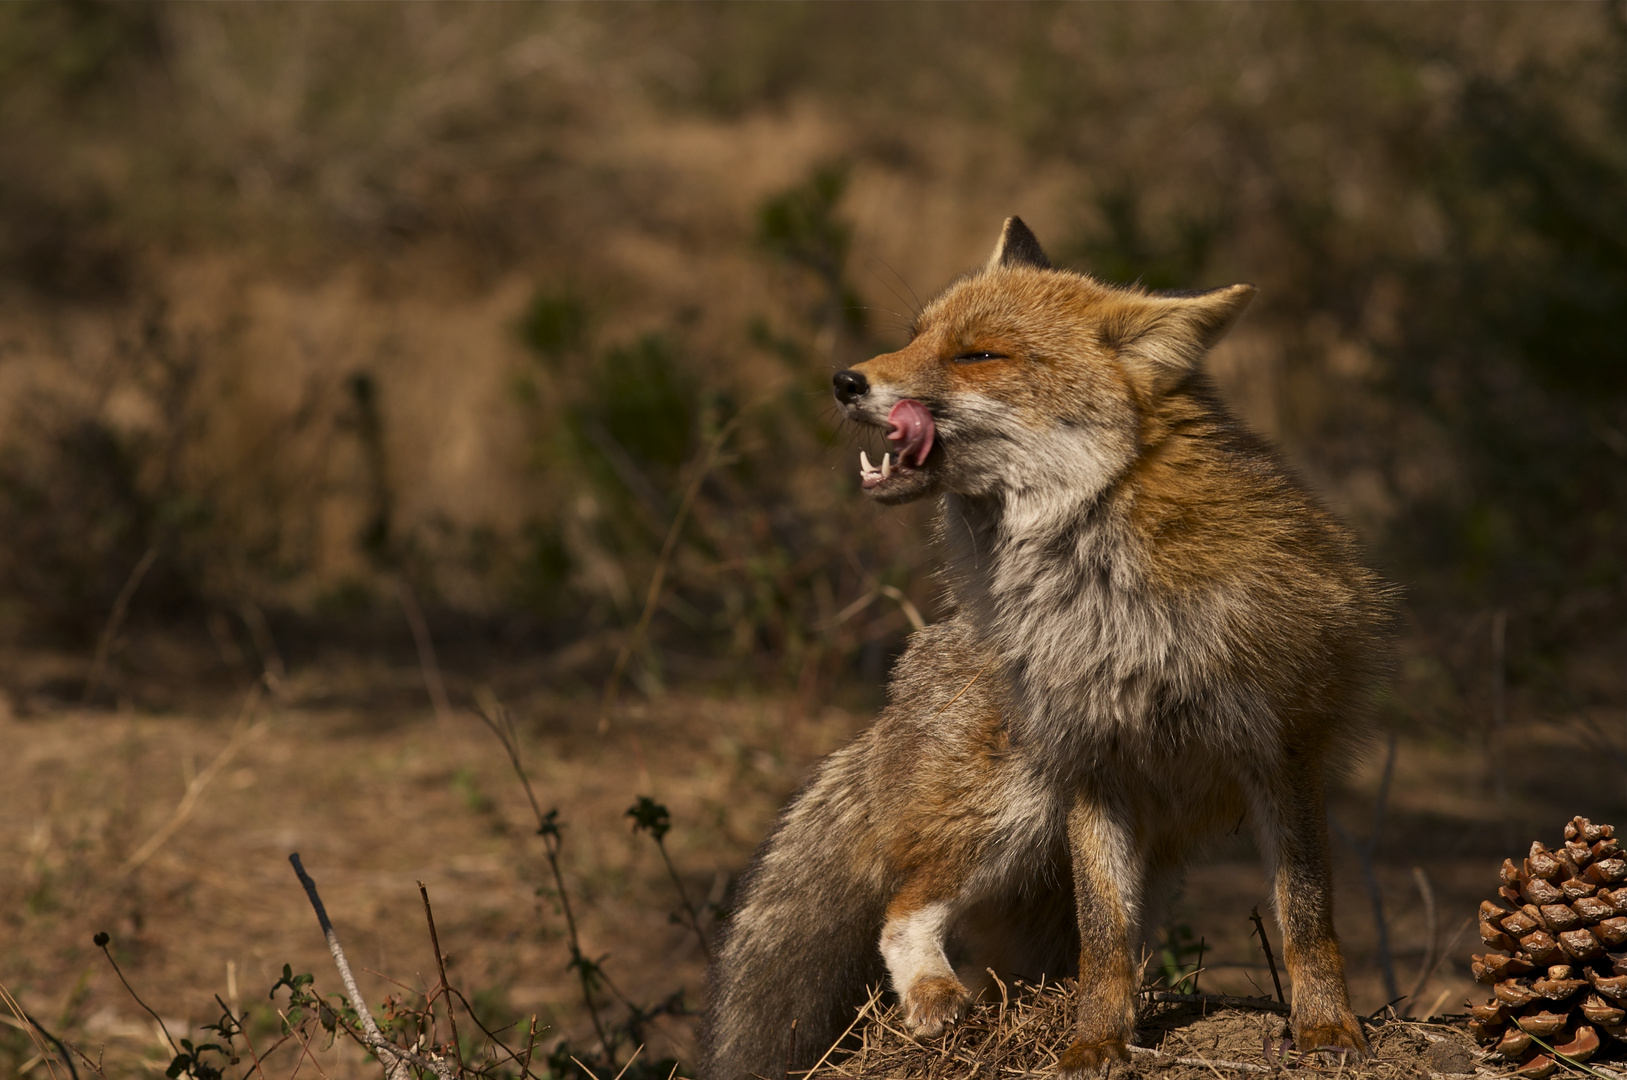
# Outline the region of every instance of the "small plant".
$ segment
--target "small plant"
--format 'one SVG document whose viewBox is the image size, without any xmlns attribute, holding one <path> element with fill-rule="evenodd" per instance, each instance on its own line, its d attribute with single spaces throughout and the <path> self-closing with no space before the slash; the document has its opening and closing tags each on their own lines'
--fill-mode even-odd
<svg viewBox="0 0 1627 1080">
<path fill-rule="evenodd" d="M 1174 992 L 1190 991 L 1195 993 L 1201 972 L 1205 943 L 1203 939 L 1195 939 L 1190 925 L 1185 922 L 1178 922 L 1166 928 L 1159 955 L 1163 981 Z"/>
<path fill-rule="evenodd" d="M 666 807 L 645 796 L 639 796 L 634 805 L 626 811 L 626 815 L 634 819 L 634 832 L 647 832 L 655 842 L 681 902 L 684 916 L 696 935 L 703 953 L 709 964 L 712 958 L 705 933 L 700 924 L 696 908 L 689 899 L 687 892 L 664 844 L 664 837 L 670 829 L 670 814 Z"/>
</svg>

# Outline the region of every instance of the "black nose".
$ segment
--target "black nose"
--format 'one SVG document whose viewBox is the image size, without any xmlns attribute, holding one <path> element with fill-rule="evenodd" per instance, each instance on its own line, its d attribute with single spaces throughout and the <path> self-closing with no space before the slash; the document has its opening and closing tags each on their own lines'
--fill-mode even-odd
<svg viewBox="0 0 1627 1080">
<path fill-rule="evenodd" d="M 838 372 L 833 377 L 834 392 L 838 400 L 846 404 L 853 404 L 858 399 L 868 393 L 869 387 L 867 379 L 862 373 L 850 369 Z"/>
</svg>

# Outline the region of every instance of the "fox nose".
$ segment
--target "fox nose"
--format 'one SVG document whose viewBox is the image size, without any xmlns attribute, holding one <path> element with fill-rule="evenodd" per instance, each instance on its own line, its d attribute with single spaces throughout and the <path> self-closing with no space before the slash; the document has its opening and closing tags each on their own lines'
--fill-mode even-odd
<svg viewBox="0 0 1627 1080">
<path fill-rule="evenodd" d="M 869 385 L 865 376 L 855 370 L 848 369 L 836 373 L 833 377 L 834 392 L 838 400 L 845 404 L 852 404 L 869 392 Z"/>
</svg>

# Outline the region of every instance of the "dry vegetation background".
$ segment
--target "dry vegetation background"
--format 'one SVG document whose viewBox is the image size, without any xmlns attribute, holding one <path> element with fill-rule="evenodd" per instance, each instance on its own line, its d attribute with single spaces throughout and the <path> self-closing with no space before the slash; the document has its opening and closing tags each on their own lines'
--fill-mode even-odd
<svg viewBox="0 0 1627 1080">
<path fill-rule="evenodd" d="M 857 497 L 854 451 L 827 406 L 830 372 L 898 342 L 912 307 L 985 254 L 1005 214 L 1022 213 L 1058 259 L 1110 278 L 1178 288 L 1254 281 L 1261 298 L 1212 366 L 1238 411 L 1270 435 L 1408 591 L 1406 628 L 1384 724 L 1397 738 L 1393 781 L 1376 815 L 1383 750 L 1339 794 L 1341 914 L 1360 1009 L 1385 1004 L 1384 952 L 1414 1013 L 1453 1008 L 1468 992 L 1469 917 L 1501 860 L 1578 814 L 1627 821 L 1627 9 L 1614 5 L 1292 6 L 112 5 L 0 5 L 0 866 L 0 980 L 47 1028 L 104 1059 L 107 1076 L 161 1073 L 172 1056 L 90 940 L 104 929 L 129 980 L 178 1035 L 237 1003 L 262 1041 L 280 1025 L 267 992 L 287 964 L 339 989 L 286 853 L 302 851 L 373 1002 L 435 985 L 416 882 L 430 888 L 451 977 L 496 1024 L 538 1016 L 541 1046 L 593 1047 L 554 884 L 524 793 L 473 705 L 506 704 L 541 804 L 565 821 L 560 862 L 587 954 L 639 1006 L 684 1001 L 646 1023 L 647 1060 L 688 1056 L 704 961 L 657 849 L 623 814 L 640 794 L 671 808 L 667 850 L 704 919 L 809 764 L 865 724 L 915 611 L 937 613 L 924 509 L 880 512 Z M 1241 840 L 1192 873 L 1169 934 L 1177 966 L 1205 941 L 1205 988 L 1250 992 L 1265 979 L 1245 915 L 1266 893 Z M 409 614 L 422 608 L 447 706 L 435 707 Z M 1432 934 L 1413 868 L 1432 883 L 1443 964 L 1422 972 Z M 312 1048 L 329 1076 L 367 1073 L 358 1050 Z M 35 1057 L 23 1032 L 0 1027 L 0 1072 Z M 599 693 L 625 647 L 625 686 L 602 731 Z M 664 543 L 672 548 L 647 632 L 634 635 Z M 1364 859 L 1388 920 L 1382 949 Z M 628 1011 L 602 988 L 607 1023 Z"/>
</svg>

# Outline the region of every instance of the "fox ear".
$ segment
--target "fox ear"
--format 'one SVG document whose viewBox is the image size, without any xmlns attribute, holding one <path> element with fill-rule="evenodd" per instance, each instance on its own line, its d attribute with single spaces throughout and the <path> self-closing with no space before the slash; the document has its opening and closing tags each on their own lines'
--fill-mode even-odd
<svg viewBox="0 0 1627 1080">
<path fill-rule="evenodd" d="M 1181 317 L 1190 329 L 1200 349 L 1206 351 L 1214 346 L 1230 331 L 1250 304 L 1257 290 L 1251 284 L 1237 284 L 1177 299 L 1181 306 Z"/>
<path fill-rule="evenodd" d="M 1051 264 L 1033 233 L 1019 217 L 1013 216 L 1006 219 L 1001 235 L 984 269 L 991 270 L 1003 266 L 1025 266 L 1041 269 L 1051 269 Z"/>
<path fill-rule="evenodd" d="M 1155 384 L 1171 386 L 1197 365 L 1205 353 L 1225 336 L 1249 305 L 1256 291 L 1253 285 L 1239 284 L 1195 294 L 1146 296 L 1118 313 L 1118 317 L 1104 322 L 1105 337 L 1124 355 L 1140 360 L 1151 368 Z"/>
</svg>

